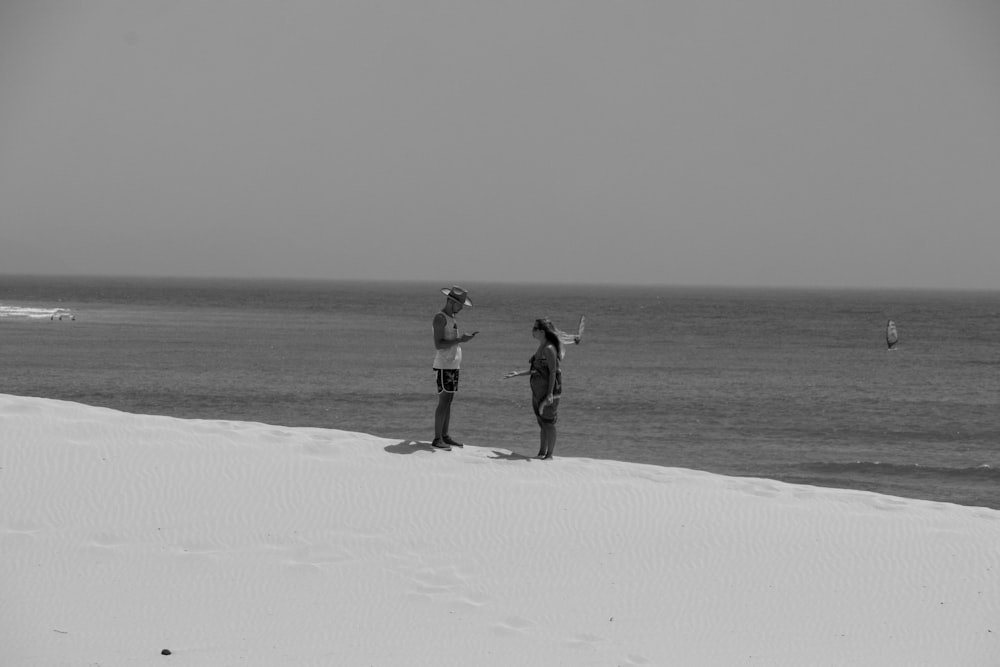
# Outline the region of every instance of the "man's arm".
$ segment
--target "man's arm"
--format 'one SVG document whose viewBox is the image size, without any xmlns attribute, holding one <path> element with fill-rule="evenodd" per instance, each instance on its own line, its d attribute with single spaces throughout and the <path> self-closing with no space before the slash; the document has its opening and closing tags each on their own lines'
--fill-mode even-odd
<svg viewBox="0 0 1000 667">
<path fill-rule="evenodd" d="M 452 340 L 445 340 L 444 335 L 444 328 L 448 325 L 448 320 L 443 313 L 438 313 L 434 318 L 434 349 L 439 350 L 444 350 L 462 343 L 468 343 L 479 331 L 474 331 L 469 334 L 463 334 Z"/>
<path fill-rule="evenodd" d="M 435 349 L 442 350 L 468 341 L 478 334 L 478 330 L 468 334 L 463 334 L 452 340 L 446 340 L 444 336 L 447 319 L 444 314 L 439 312 L 435 316 L 433 322 L 433 334 Z"/>
<path fill-rule="evenodd" d="M 444 314 L 439 312 L 435 316 L 433 320 L 433 336 L 435 349 L 440 350 L 446 349 L 458 343 L 457 339 L 455 340 L 445 340 L 444 335 L 447 319 Z"/>
</svg>

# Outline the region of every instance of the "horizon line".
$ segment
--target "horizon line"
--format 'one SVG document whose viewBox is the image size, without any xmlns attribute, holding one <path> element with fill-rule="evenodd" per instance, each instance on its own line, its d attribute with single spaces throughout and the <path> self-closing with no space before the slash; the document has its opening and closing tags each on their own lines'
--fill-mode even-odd
<svg viewBox="0 0 1000 667">
<path fill-rule="evenodd" d="M 1000 292 L 1000 287 L 947 287 L 920 285 L 898 286 L 812 284 L 792 285 L 759 283 L 751 284 L 717 283 L 690 283 L 668 282 L 568 280 L 519 280 L 490 278 L 478 280 L 419 278 L 369 278 L 209 275 L 106 273 L 32 273 L 0 273 L 0 279 L 42 279 L 71 280 L 75 279 L 137 281 L 156 281 L 181 282 L 185 281 L 208 282 L 279 283 L 318 284 L 423 284 L 500 285 L 514 287 L 532 287 L 543 286 L 584 288 L 588 287 L 603 288 L 721 290 L 818 291 L 880 291 L 903 292 Z"/>
</svg>

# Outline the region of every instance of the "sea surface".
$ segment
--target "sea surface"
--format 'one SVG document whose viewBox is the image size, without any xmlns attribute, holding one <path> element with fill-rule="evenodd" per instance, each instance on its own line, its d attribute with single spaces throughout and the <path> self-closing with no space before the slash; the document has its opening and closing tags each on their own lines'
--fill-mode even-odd
<svg viewBox="0 0 1000 667">
<path fill-rule="evenodd" d="M 470 444 L 533 457 L 539 443 L 526 378 L 501 379 L 507 371 L 525 369 L 536 344 L 530 332 L 534 318 L 549 315 L 564 330 L 574 330 L 581 314 L 588 319 L 582 342 L 567 351 L 556 457 L 584 457 L 610 459 L 850 489 L 1000 509 L 1000 292 L 782 290 L 486 284 L 466 283 L 475 305 L 458 315 L 462 329 L 481 333 L 464 348 L 461 388 L 453 406 L 452 435 Z M 7 276 L 0 278 L 0 346 L 3 368 L 0 392 L 68 400 L 137 413 L 333 428 L 426 442 L 433 436 L 434 388 L 431 320 L 444 303 L 442 284 L 93 278 Z M 887 319 L 896 321 L 901 342 L 889 351 L 883 336 Z"/>
</svg>

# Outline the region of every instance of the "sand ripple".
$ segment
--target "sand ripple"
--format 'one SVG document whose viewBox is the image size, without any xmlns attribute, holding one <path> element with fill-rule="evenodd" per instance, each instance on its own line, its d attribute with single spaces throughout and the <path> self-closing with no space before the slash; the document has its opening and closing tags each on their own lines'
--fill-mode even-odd
<svg viewBox="0 0 1000 667">
<path fill-rule="evenodd" d="M 330 430 L 137 416 L 67 403 L 0 395 L 0 545 L 5 561 L 0 608 L 0 665 L 163 665 L 160 648 L 171 647 L 173 665 L 327 665 L 331 664 L 468 665 L 995 664 L 1000 653 L 1000 555 L 1000 512 L 650 466 L 567 458 L 543 463 L 485 447 L 439 452 L 419 443 Z"/>
</svg>

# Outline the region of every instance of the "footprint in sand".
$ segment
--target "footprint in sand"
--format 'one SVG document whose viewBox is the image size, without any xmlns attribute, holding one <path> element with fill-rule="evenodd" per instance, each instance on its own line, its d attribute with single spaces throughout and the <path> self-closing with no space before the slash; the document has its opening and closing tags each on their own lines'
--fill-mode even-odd
<svg viewBox="0 0 1000 667">
<path fill-rule="evenodd" d="M 805 501 L 813 499 L 816 495 L 815 491 L 809 488 L 801 487 L 802 488 L 797 487 L 793 492 L 793 496 L 796 500 L 800 500 Z"/>
<path fill-rule="evenodd" d="M 2 532 L 21 533 L 31 534 L 41 530 L 42 526 L 29 521 L 17 520 L 10 523 Z"/>
<path fill-rule="evenodd" d="M 264 437 L 271 442 L 279 442 L 286 441 L 296 435 L 290 431 L 279 429 L 269 429 L 264 432 Z"/>
<path fill-rule="evenodd" d="M 907 500 L 899 500 L 889 497 L 879 496 L 877 497 L 873 497 L 870 503 L 873 508 L 885 511 L 900 511 L 908 506 Z"/>
<path fill-rule="evenodd" d="M 607 640 L 605 638 L 590 634 L 578 634 L 566 641 L 571 645 L 577 648 L 583 648 L 592 647 Z"/>
<path fill-rule="evenodd" d="M 30 522 L 22 521 L 14 521 L 6 528 L 0 529 L 0 544 L 7 546 L 13 546 L 20 543 L 29 543 L 35 538 L 35 534 L 41 530 L 41 527 Z"/>
<path fill-rule="evenodd" d="M 457 597 L 449 603 L 449 608 L 452 612 L 463 613 L 469 613 L 474 612 L 486 605 L 490 601 L 490 597 L 485 594 L 475 592 L 471 592 Z"/>
<path fill-rule="evenodd" d="M 418 577 L 414 579 L 414 585 L 409 594 L 414 597 L 432 599 L 450 594 L 456 586 L 443 578 L 427 577 Z"/>
<path fill-rule="evenodd" d="M 348 550 L 340 548 L 332 548 L 324 546 L 308 545 L 308 546 L 296 548 L 294 555 L 284 560 L 284 564 L 298 570 L 309 572 L 318 572 L 327 567 L 333 566 L 357 559 Z"/>
<path fill-rule="evenodd" d="M 752 495 L 764 498 L 769 498 L 777 496 L 780 492 L 777 486 L 773 484 L 761 481 L 762 482 L 746 482 L 737 484 L 736 488 Z"/>
<path fill-rule="evenodd" d="M 536 624 L 532 621 L 522 617 L 515 616 L 507 618 L 503 621 L 496 624 L 493 627 L 494 633 L 507 636 L 520 635 L 535 627 Z"/>
<path fill-rule="evenodd" d="M 459 599 L 458 602 L 464 604 L 474 607 L 481 607 L 485 605 L 490 601 L 490 597 L 487 595 L 482 593 L 472 592 Z"/>
<path fill-rule="evenodd" d="M 117 536 L 111 533 L 99 533 L 92 537 L 90 541 L 90 546 L 110 549 L 118 547 L 122 545 L 125 542 Z"/>
<path fill-rule="evenodd" d="M 316 441 L 301 445 L 300 449 L 305 456 L 316 459 L 325 460 L 331 460 L 340 459 L 342 450 L 334 447 L 327 442 L 322 442 Z"/>
<path fill-rule="evenodd" d="M 221 548 L 205 543 L 195 542 L 189 543 L 179 544 L 172 547 L 172 551 L 178 555 L 193 558 L 205 558 L 212 559 L 217 558 L 222 550 Z"/>
<path fill-rule="evenodd" d="M 399 571 L 411 581 L 411 587 L 407 594 L 410 599 L 421 602 L 443 604 L 453 613 L 465 614 L 475 612 L 490 603 L 492 599 L 488 594 L 475 590 L 469 582 L 477 577 L 473 572 L 452 566 L 441 568 L 426 567 L 415 571 L 409 568 L 404 568 Z"/>
</svg>

